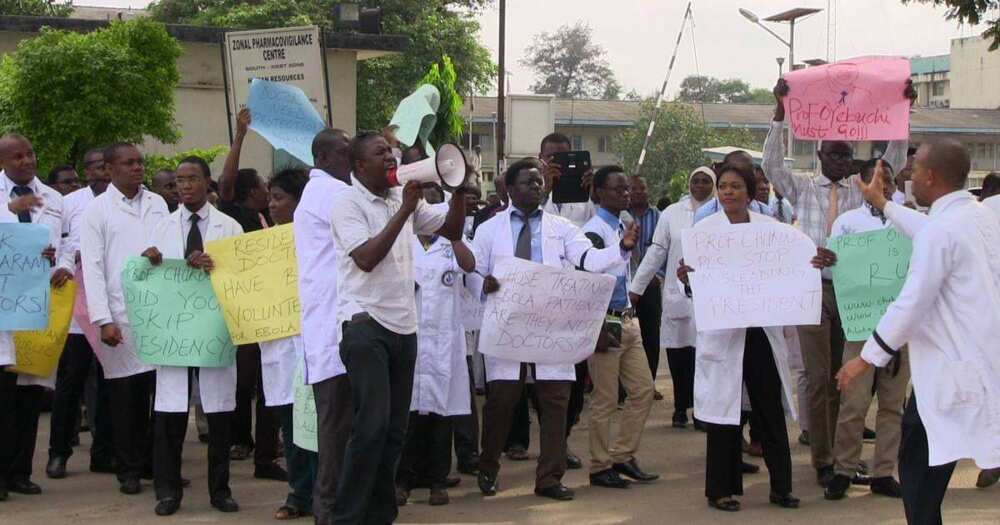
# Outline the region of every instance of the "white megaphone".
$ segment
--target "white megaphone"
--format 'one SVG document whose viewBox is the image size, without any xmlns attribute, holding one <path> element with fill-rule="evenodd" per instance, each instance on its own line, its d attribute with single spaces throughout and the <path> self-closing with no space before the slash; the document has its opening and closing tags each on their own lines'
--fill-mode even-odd
<svg viewBox="0 0 1000 525">
<path fill-rule="evenodd" d="M 386 174 L 390 187 L 401 186 L 411 181 L 416 181 L 421 183 L 440 182 L 443 187 L 453 189 L 460 187 L 464 183 L 466 172 L 466 159 L 460 147 L 454 144 L 448 143 L 438 147 L 435 155 L 421 161 L 405 165 L 399 166 Z"/>
</svg>

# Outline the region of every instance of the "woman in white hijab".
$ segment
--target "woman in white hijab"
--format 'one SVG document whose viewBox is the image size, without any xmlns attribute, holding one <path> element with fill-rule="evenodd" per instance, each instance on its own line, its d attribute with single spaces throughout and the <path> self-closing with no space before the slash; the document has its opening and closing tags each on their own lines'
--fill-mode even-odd
<svg viewBox="0 0 1000 525">
<path fill-rule="evenodd" d="M 681 231 L 693 226 L 695 212 L 715 195 L 715 173 L 709 167 L 699 167 L 690 174 L 688 182 L 689 193 L 678 202 L 669 206 L 662 212 L 650 245 L 631 283 L 630 292 L 634 305 L 653 277 L 664 279 L 662 318 L 660 334 L 660 347 L 665 349 L 674 389 L 674 402 L 673 427 L 684 428 L 688 421 L 687 410 L 693 407 L 693 398 L 696 331 L 691 300 L 683 292 L 675 273 L 682 256 Z M 696 419 L 695 426 L 701 426 Z"/>
</svg>

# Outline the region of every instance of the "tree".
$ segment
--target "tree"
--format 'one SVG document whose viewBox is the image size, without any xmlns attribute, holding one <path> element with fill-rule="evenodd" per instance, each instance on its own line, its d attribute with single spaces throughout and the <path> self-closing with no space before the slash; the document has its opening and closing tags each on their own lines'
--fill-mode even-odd
<svg viewBox="0 0 1000 525">
<path fill-rule="evenodd" d="M 647 180 L 651 197 L 667 194 L 675 201 L 687 191 L 686 183 L 689 173 L 698 166 L 706 165 L 708 161 L 701 149 L 708 147 L 733 146 L 759 150 L 762 144 L 749 130 L 736 128 L 718 130 L 705 126 L 698 112 L 689 104 L 667 103 L 660 108 L 654 133 L 645 157 L 642 174 Z M 655 105 L 653 100 L 647 100 L 642 103 L 639 117 L 633 125 L 612 139 L 612 148 L 628 169 L 635 168 Z"/>
<path fill-rule="evenodd" d="M 618 99 L 621 88 L 607 62 L 604 49 L 592 41 L 592 29 L 581 21 L 572 26 L 564 25 L 553 33 L 542 32 L 534 37 L 533 42 L 526 50 L 526 56 L 518 62 L 535 71 L 535 82 L 530 88 L 534 93 L 554 95 L 561 98 L 593 98 Z"/>
<path fill-rule="evenodd" d="M 463 104 L 460 94 L 455 91 L 456 74 L 450 58 L 446 55 L 442 59 L 443 65 L 433 64 L 429 72 L 419 81 L 417 85 L 430 84 L 437 88 L 440 96 L 440 103 L 436 123 L 430 135 L 429 140 L 432 145 L 439 145 L 456 141 L 460 138 L 464 128 L 464 122 L 461 115 Z"/>
<path fill-rule="evenodd" d="M 984 22 L 989 26 L 982 34 L 983 38 L 992 41 L 989 50 L 994 51 L 1000 48 L 1000 17 L 985 19 L 987 15 L 995 16 L 1000 8 L 1000 1 L 996 0 L 902 0 L 903 4 L 916 3 L 930 3 L 936 6 L 947 6 L 947 16 L 948 20 L 956 20 L 961 24 L 977 25 Z"/>
<path fill-rule="evenodd" d="M 8 15 L 27 16 L 38 16 L 67 17 L 72 13 L 73 8 L 70 0 L 61 3 L 54 0 L 0 0 L 0 14 Z"/>
<path fill-rule="evenodd" d="M 228 151 L 227 146 L 217 145 L 209 148 L 200 149 L 196 148 L 176 153 L 168 156 L 157 154 L 148 154 L 144 155 L 145 182 L 150 185 L 152 181 L 152 177 L 160 170 L 175 170 L 182 160 L 190 156 L 198 156 L 210 164 L 220 155 Z"/>
<path fill-rule="evenodd" d="M 442 56 L 450 56 L 456 74 L 455 91 L 471 95 L 485 90 L 492 85 L 495 68 L 488 51 L 476 40 L 480 27 L 475 17 L 491 0 L 360 0 L 361 7 L 381 7 L 383 11 L 383 32 L 408 36 L 408 46 L 402 54 L 366 60 L 359 63 L 357 83 L 357 113 L 359 129 L 380 129 L 388 123 L 397 104 L 408 94 L 434 63 L 443 66 Z M 163 22 L 241 29 L 317 25 L 327 30 L 335 30 L 335 21 L 330 17 L 337 0 L 258 0 L 251 2 L 239 0 L 161 0 L 150 7 L 152 17 Z"/>
<path fill-rule="evenodd" d="M 755 104 L 774 104 L 774 96 L 771 89 L 761 88 L 753 88 L 749 94 L 749 99 L 745 102 Z"/>
<path fill-rule="evenodd" d="M 677 99 L 678 101 L 704 103 L 773 103 L 773 97 L 770 90 L 759 88 L 753 89 L 744 81 L 737 79 L 718 79 L 706 76 L 692 75 L 687 77 L 682 81 Z"/>
<path fill-rule="evenodd" d="M 0 130 L 19 132 L 32 140 L 41 168 L 66 163 L 78 164 L 88 149 L 120 141 L 141 142 L 149 136 L 166 143 L 174 143 L 180 136 L 174 117 L 174 90 L 179 79 L 176 61 L 181 53 L 180 45 L 168 35 L 163 25 L 146 18 L 125 22 L 113 22 L 105 28 L 89 33 L 68 32 L 44 28 L 36 38 L 22 40 L 15 52 L 4 56 L 0 66 Z"/>
</svg>

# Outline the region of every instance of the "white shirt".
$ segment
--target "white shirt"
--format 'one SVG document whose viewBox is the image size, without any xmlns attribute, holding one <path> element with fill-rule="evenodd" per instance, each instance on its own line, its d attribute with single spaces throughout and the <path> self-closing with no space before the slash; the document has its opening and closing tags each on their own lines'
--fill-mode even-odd
<svg viewBox="0 0 1000 525">
<path fill-rule="evenodd" d="M 87 292 L 87 304 L 90 320 L 97 327 L 114 322 L 121 328 L 124 342 L 114 348 L 101 344 L 95 350 L 109 379 L 125 377 L 151 370 L 151 366 L 141 363 L 137 358 L 128 324 L 121 281 L 121 274 L 127 257 L 138 256 L 147 248 L 153 245 L 153 232 L 157 224 L 170 215 L 165 202 L 159 195 L 141 188 L 133 202 L 139 200 L 142 204 L 137 208 L 111 183 L 105 192 L 93 200 L 84 211 L 80 245 L 83 275 Z"/>
<path fill-rule="evenodd" d="M 594 203 L 590 201 L 584 202 L 557 204 L 553 202 L 550 195 L 542 205 L 543 212 L 555 215 L 565 218 L 578 228 L 582 228 L 596 213 L 596 207 Z"/>
<path fill-rule="evenodd" d="M 881 218 L 873 215 L 872 210 L 869 204 L 865 203 L 860 207 L 840 215 L 835 221 L 832 227 L 831 237 L 836 236 L 868 232 L 888 228 L 893 226 L 892 222 L 886 217 Z"/>
<path fill-rule="evenodd" d="M 191 212 L 185 205 L 181 204 L 178 208 L 179 213 L 183 245 L 186 247 L 187 240 L 190 233 L 191 223 L 191 217 L 194 215 L 199 215 L 198 226 L 203 243 L 207 240 L 206 237 L 209 218 L 209 209 L 212 205 L 207 202 L 196 212 Z M 242 233 L 242 226 L 240 230 Z"/>
<path fill-rule="evenodd" d="M 983 201 L 982 200 L 982 204 L 993 211 L 1000 218 L 1000 195 L 996 195 L 988 198 Z"/>
<path fill-rule="evenodd" d="M 904 192 L 897 190 L 892 194 L 892 200 L 894 203 L 902 205 L 905 204 L 906 196 Z"/>
<path fill-rule="evenodd" d="M 445 209 L 433 207 L 421 200 L 404 225 L 386 256 L 369 272 L 362 271 L 350 256 L 353 251 L 381 232 L 402 205 L 402 187 L 389 188 L 386 199 L 373 194 L 352 176 L 352 185 L 333 197 L 331 223 L 334 241 L 338 247 L 337 260 L 338 275 L 341 279 L 338 290 L 338 322 L 348 321 L 354 314 L 365 312 L 385 328 L 397 334 L 404 335 L 416 333 L 417 326 L 411 244 L 414 234 L 432 235 L 443 226 L 446 214 Z"/>
<path fill-rule="evenodd" d="M 68 259 L 69 265 L 64 267 L 75 274 L 79 268 L 75 261 L 77 253 L 80 249 L 80 236 L 83 213 L 87 205 L 96 197 L 90 187 L 84 187 L 63 197 L 64 210 L 63 234 L 61 249 L 64 253 L 73 256 Z M 74 317 L 71 321 L 69 334 L 84 334 Z"/>
<path fill-rule="evenodd" d="M 918 399 L 919 412 L 927 432 L 930 466 L 940 465 L 965 458 L 972 458 L 982 468 L 1000 468 L 1000 359 L 994 327 L 1000 326 L 1000 221 L 966 191 L 955 191 L 935 201 L 923 226 L 913 235 L 913 252 L 906 281 L 898 297 L 889 307 L 863 349 L 862 359 L 877 366 L 886 366 L 891 358 L 890 352 L 908 346 L 914 392 Z M 895 205 L 888 205 L 885 210 L 898 225 L 897 212 L 913 212 Z"/>
<path fill-rule="evenodd" d="M 331 231 L 331 217 L 333 213 L 333 196 L 349 187 L 320 169 L 310 170 L 310 177 L 294 213 L 293 229 L 297 260 L 301 317 L 301 341 L 304 352 L 303 380 L 307 384 L 314 384 L 345 373 L 345 368 L 339 355 L 338 293 L 337 250 Z"/>
</svg>

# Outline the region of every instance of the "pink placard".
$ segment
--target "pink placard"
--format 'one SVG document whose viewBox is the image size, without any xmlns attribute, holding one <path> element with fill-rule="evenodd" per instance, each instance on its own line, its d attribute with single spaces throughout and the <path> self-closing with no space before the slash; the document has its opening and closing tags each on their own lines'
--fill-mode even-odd
<svg viewBox="0 0 1000 525">
<path fill-rule="evenodd" d="M 904 95 L 905 83 L 910 77 L 910 65 L 908 59 L 893 57 L 862 57 L 795 71 L 784 75 L 790 89 L 785 101 L 785 109 L 790 121 L 795 138 L 802 140 L 842 140 L 846 141 L 901 140 L 909 136 L 909 101 Z"/>
<path fill-rule="evenodd" d="M 75 301 L 72 315 L 78 326 L 80 327 L 92 349 L 96 349 L 100 347 L 100 335 L 97 329 L 90 321 L 86 298 L 84 282 L 82 272 L 78 266 L 74 275 L 74 279 L 77 284 Z"/>
</svg>

